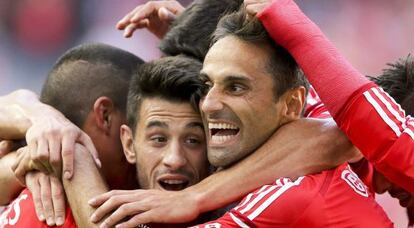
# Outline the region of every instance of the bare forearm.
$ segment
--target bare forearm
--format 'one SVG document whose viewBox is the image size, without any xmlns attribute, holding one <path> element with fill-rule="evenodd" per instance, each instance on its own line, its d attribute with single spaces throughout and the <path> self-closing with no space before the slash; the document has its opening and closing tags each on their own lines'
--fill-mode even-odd
<svg viewBox="0 0 414 228">
<path fill-rule="evenodd" d="M 38 99 L 36 94 L 28 90 L 17 90 L 7 95 L 0 97 L 0 138 L 7 139 L 19 139 L 24 138 L 25 134 L 27 130 L 31 125 L 31 120 L 30 118 L 39 107 L 43 105 Z"/>
<path fill-rule="evenodd" d="M 10 203 L 14 198 L 16 196 L 17 196 L 22 189 L 23 187 L 17 179 L 11 169 L 11 167 L 13 164 L 16 158 L 16 154 L 17 153 L 13 152 L 6 155 L 0 159 L 0 205 L 6 205 Z"/>
<path fill-rule="evenodd" d="M 200 212 L 210 211 L 219 208 L 237 200 L 253 190 L 265 184 L 270 183 L 281 177 L 287 177 L 294 178 L 334 167 L 354 157 L 353 147 L 343 134 L 336 126 L 333 122 L 307 119 L 303 119 L 284 126 L 273 135 L 268 142 L 248 157 L 233 166 L 212 175 L 207 178 L 198 184 L 185 190 L 193 194 L 198 201 Z"/>
<path fill-rule="evenodd" d="M 67 198 L 78 227 L 99 227 L 99 224 L 90 223 L 90 217 L 94 211 L 94 209 L 87 202 L 93 197 L 108 191 L 108 188 L 104 180 L 96 167 L 92 157 L 85 149 L 80 149 L 78 145 L 75 152 L 74 175 L 70 180 L 63 178 L 63 182 Z"/>
</svg>

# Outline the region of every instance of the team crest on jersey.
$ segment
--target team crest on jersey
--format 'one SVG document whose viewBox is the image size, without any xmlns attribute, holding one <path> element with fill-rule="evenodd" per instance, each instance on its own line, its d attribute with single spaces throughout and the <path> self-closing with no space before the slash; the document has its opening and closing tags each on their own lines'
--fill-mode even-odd
<svg viewBox="0 0 414 228">
<path fill-rule="evenodd" d="M 357 193 L 361 195 L 361 196 L 368 197 L 368 190 L 366 186 L 352 170 L 351 171 L 349 167 L 348 168 L 342 171 L 341 178 Z"/>
</svg>

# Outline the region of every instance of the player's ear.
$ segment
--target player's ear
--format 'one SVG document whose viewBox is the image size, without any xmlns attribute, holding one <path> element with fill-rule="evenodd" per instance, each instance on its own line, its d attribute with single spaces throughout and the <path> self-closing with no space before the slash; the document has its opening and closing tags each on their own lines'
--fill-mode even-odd
<svg viewBox="0 0 414 228">
<path fill-rule="evenodd" d="M 136 162 L 136 156 L 133 143 L 133 134 L 131 129 L 126 125 L 122 125 L 120 129 L 120 133 L 123 149 L 123 151 L 127 161 L 131 164 L 135 164 Z"/>
<path fill-rule="evenodd" d="M 305 103 L 306 90 L 304 86 L 300 86 L 295 88 L 291 89 L 284 94 L 282 98 L 283 99 L 283 111 L 282 115 L 286 121 L 290 121 L 298 119 L 301 117 L 302 113 Z"/>
<path fill-rule="evenodd" d="M 94 113 L 96 126 L 107 134 L 111 133 L 110 132 L 111 125 L 112 121 L 112 117 L 114 109 L 114 105 L 112 100 L 108 97 L 102 96 L 97 99 L 94 103 L 93 110 Z"/>
</svg>

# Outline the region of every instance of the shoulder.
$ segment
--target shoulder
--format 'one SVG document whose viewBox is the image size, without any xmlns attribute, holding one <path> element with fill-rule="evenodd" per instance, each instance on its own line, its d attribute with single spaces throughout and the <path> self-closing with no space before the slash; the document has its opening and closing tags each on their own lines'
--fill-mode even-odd
<svg viewBox="0 0 414 228">
<path fill-rule="evenodd" d="M 235 214 L 242 216 L 256 224 L 259 225 L 267 221 L 271 221 L 279 223 L 283 223 L 286 225 L 291 224 L 302 217 L 308 217 L 305 215 L 312 211 L 312 214 L 316 214 L 322 210 L 321 201 L 324 199 L 320 196 L 319 191 L 324 174 L 301 177 L 294 181 L 287 178 L 278 179 L 273 185 L 266 185 L 245 197 L 243 201 L 231 211 Z"/>
</svg>

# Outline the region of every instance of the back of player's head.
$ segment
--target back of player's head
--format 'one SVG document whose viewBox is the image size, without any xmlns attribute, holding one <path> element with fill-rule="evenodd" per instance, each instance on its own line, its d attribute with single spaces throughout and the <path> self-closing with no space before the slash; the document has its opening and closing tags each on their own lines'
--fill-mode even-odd
<svg viewBox="0 0 414 228">
<path fill-rule="evenodd" d="M 381 87 L 389 94 L 394 98 L 396 102 L 400 104 L 403 109 L 407 112 L 407 115 L 414 115 L 414 57 L 410 55 L 405 58 L 400 59 L 394 63 L 387 64 L 389 68 L 384 69 L 382 74 L 375 78 L 370 76 L 370 79 L 377 83 Z"/>
<path fill-rule="evenodd" d="M 174 102 L 184 102 L 193 103 L 194 94 L 199 90 L 202 84 L 199 78 L 199 73 L 202 66 L 201 62 L 193 58 L 187 57 L 183 55 L 177 55 L 179 56 L 165 57 L 142 65 L 131 80 L 128 96 L 127 117 L 128 124 L 134 133 L 138 119 L 138 115 L 142 101 L 147 98 L 159 98 Z"/>
<path fill-rule="evenodd" d="M 78 126 L 82 127 L 85 120 L 88 114 L 92 109 L 93 105 L 97 98 L 105 96 L 111 99 L 118 110 L 125 112 L 126 108 L 127 92 L 130 79 L 137 66 L 143 63 L 141 59 L 130 53 L 115 47 L 103 44 L 83 44 L 69 50 L 60 57 L 51 70 L 41 92 L 40 100 L 43 102 L 52 106 L 61 112 L 71 121 Z"/>
<path fill-rule="evenodd" d="M 303 74 L 300 72 L 297 64 L 293 57 L 283 48 L 275 44 L 261 23 L 257 18 L 248 18 L 244 9 L 243 8 L 238 11 L 224 16 L 219 22 L 213 35 L 212 44 L 225 37 L 229 36 L 233 36 L 243 41 L 260 45 L 264 44 L 269 46 L 271 50 L 268 51 L 269 55 L 269 61 L 266 63 L 268 72 L 273 78 L 275 86 L 275 96 L 278 97 L 285 93 L 289 89 L 301 86 L 308 88 L 308 84 Z"/>
<path fill-rule="evenodd" d="M 165 38 L 161 41 L 160 48 L 166 55 L 174 56 L 180 54 L 185 54 L 203 61 L 209 47 L 211 40 L 211 36 L 215 29 L 220 18 L 227 13 L 235 11 L 239 8 L 242 3 L 242 0 L 195 0 L 174 22 L 171 27 L 170 31 L 166 34 Z"/>
</svg>

